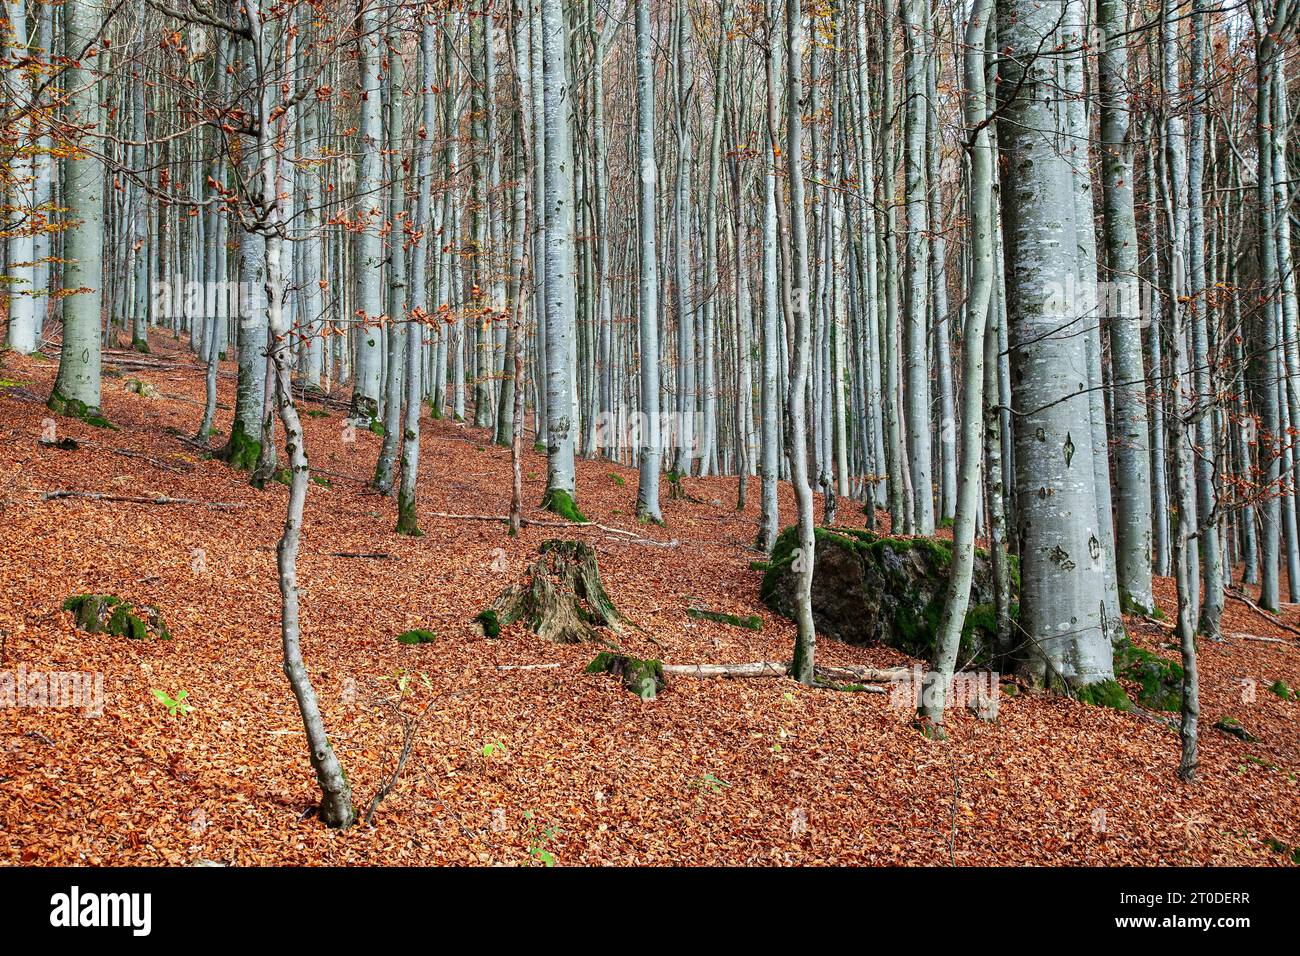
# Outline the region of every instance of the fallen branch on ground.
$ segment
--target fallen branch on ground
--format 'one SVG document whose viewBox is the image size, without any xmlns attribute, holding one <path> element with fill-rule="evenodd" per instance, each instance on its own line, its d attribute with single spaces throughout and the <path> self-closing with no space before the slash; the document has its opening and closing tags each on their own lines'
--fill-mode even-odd
<svg viewBox="0 0 1300 956">
<path fill-rule="evenodd" d="M 1276 616 L 1265 610 L 1242 593 L 1233 589 L 1225 588 L 1225 594 L 1245 604 L 1252 610 L 1266 620 L 1288 632 L 1300 636 L 1300 630 L 1283 622 Z"/>
<path fill-rule="evenodd" d="M 128 449 L 120 448 L 115 448 L 112 453 L 122 456 L 142 460 L 157 467 L 170 471 L 184 473 L 192 470 L 192 467 L 183 467 L 177 464 L 154 458 Z"/>
<path fill-rule="evenodd" d="M 663 672 L 667 675 L 702 678 L 722 677 L 735 679 L 786 676 L 789 667 L 783 663 L 766 661 L 735 664 L 663 664 Z M 847 666 L 816 666 L 816 675 L 821 681 L 854 683 L 863 682 L 886 683 L 907 678 L 913 673 L 909 668 L 898 668 L 881 669 L 851 665 Z M 872 692 L 884 691 L 873 687 Z"/>
<path fill-rule="evenodd" d="M 119 502 L 158 505 L 193 505 L 216 509 L 230 509 L 247 507 L 244 503 L 230 502 L 219 502 L 182 498 L 173 498 L 165 496 L 137 496 L 66 490 L 59 490 L 42 493 L 42 501 L 72 498 L 111 502 Z"/>
<path fill-rule="evenodd" d="M 1237 639 L 1258 642 L 1288 645 L 1292 642 L 1279 638 L 1260 636 L 1237 632 L 1224 635 L 1230 639 Z"/>
</svg>

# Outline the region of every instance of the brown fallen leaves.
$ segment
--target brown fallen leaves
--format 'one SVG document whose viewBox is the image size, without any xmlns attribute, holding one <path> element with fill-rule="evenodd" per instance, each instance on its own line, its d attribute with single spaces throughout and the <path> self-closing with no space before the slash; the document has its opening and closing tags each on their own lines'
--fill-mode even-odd
<svg viewBox="0 0 1300 956">
<path fill-rule="evenodd" d="M 1275 679 L 1300 686 L 1300 641 L 1230 601 L 1223 630 L 1286 640 L 1202 643 L 1202 766 L 1197 784 L 1176 782 L 1177 736 L 1153 721 L 1030 694 L 1004 698 L 996 726 L 955 711 L 947 745 L 921 739 L 887 696 L 811 691 L 783 679 L 674 681 L 657 699 L 642 702 L 609 679 L 581 673 L 594 649 L 544 644 L 512 627 L 498 640 L 483 639 L 468 621 L 521 571 L 553 527 L 528 528 L 514 541 L 500 524 L 438 520 L 431 512 L 502 514 L 509 508 L 509 455 L 476 430 L 444 421 L 423 424 L 419 503 L 424 539 L 396 537 L 394 503 L 365 490 L 379 440 L 364 430 L 345 442 L 341 411 L 308 402 L 304 419 L 313 466 L 337 476 L 310 489 L 300 569 L 305 652 L 332 737 L 362 809 L 396 764 L 403 732 L 389 705 L 406 673 L 406 713 L 439 696 L 421 725 L 408 767 L 370 826 L 329 833 L 305 812 L 317 798 L 297 712 L 281 668 L 274 555 L 286 490 L 274 482 L 262 493 L 176 437 L 194 432 L 204 385 L 198 367 L 130 368 L 164 394 L 146 399 L 105 378 L 103 409 L 122 430 L 109 434 L 60 417 L 56 429 L 82 443 L 76 451 L 39 446 L 48 393 L 56 362 L 5 355 L 0 393 L 0 671 L 102 671 L 107 701 L 98 719 L 74 709 L 0 708 L 0 862 L 39 864 L 545 864 L 1286 864 L 1264 841 L 1300 845 L 1300 706 L 1266 690 Z M 664 499 L 665 529 L 634 522 L 635 470 L 595 461 L 579 463 L 580 506 L 593 521 L 680 545 L 665 551 L 587 527 L 571 533 L 595 546 L 612 601 L 635 624 L 623 644 L 629 653 L 679 663 L 786 659 L 794 629 L 762 608 L 749 545 L 756 532 L 757 481 L 746 513 L 735 512 L 735 478 L 687 480 L 699 503 Z M 106 592 L 162 607 L 174 640 L 153 644 L 77 632 L 60 603 L 76 592 Z M 41 501 L 40 492 L 57 489 L 244 503 L 228 510 L 77 499 Z M 818 650 L 825 663 L 885 667 L 912 663 L 889 648 L 853 648 L 825 639 Z M 692 605 L 763 618 L 761 633 L 687 618 Z M 538 519 L 546 463 L 529 450 L 523 467 L 529 514 Z M 1169 637 L 1157 626 L 1130 621 L 1137 642 L 1170 657 Z M 1238 718 L 1262 742 L 1248 745 L 1209 728 L 1222 715 Z M 193 713 L 172 717 L 151 691 L 187 692 Z M 159 336 L 152 359 L 187 366 L 189 356 Z M 395 635 L 413 627 L 437 632 L 436 642 L 404 647 Z M 233 380 L 221 377 L 221 402 L 233 405 Z M 794 514 L 788 487 L 781 488 L 784 515 Z M 1169 609 L 1172 589 L 1162 580 L 1159 599 Z M 331 554 L 391 554 L 389 561 Z M 551 662 L 558 668 L 497 668 Z"/>
</svg>

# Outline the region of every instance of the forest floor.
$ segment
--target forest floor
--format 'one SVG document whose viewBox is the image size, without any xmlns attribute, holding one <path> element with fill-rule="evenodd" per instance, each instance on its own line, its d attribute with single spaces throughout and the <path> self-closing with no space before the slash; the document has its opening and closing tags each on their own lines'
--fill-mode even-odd
<svg viewBox="0 0 1300 956">
<path fill-rule="evenodd" d="M 1177 781 L 1178 734 L 1154 719 L 1029 693 L 1003 697 L 996 724 L 953 710 L 946 744 L 924 739 L 888 695 L 811 690 L 785 679 L 670 679 L 668 690 L 645 702 L 608 677 L 583 674 L 594 647 L 543 644 L 516 626 L 488 640 L 470 622 L 560 528 L 529 527 L 513 540 L 501 524 L 436 518 L 431 513 L 506 514 L 511 457 L 479 429 L 426 418 L 422 428 L 419 504 L 422 539 L 396 536 L 394 502 L 367 490 L 380 438 L 363 430 L 344 442 L 342 410 L 306 403 L 309 453 L 332 486 L 310 486 L 300 568 L 305 654 L 330 734 L 363 811 L 398 759 L 404 732 L 391 707 L 400 675 L 410 675 L 404 713 L 423 712 L 407 770 L 367 825 L 332 833 L 306 813 L 317 797 L 300 719 L 281 666 L 275 552 L 287 491 L 275 482 L 262 492 L 179 437 L 193 435 L 201 412 L 203 372 L 164 335 L 141 367 L 125 352 L 106 356 L 102 407 L 117 432 L 57 418 L 58 435 L 78 440 L 76 451 L 38 445 L 58 357 L 0 355 L 0 671 L 103 672 L 107 699 L 101 717 L 73 709 L 0 707 L 0 864 L 91 864 L 561 864 L 1288 864 L 1275 845 L 1300 845 L 1300 703 L 1269 692 L 1274 680 L 1300 687 L 1300 638 L 1230 599 L 1221 643 L 1201 643 L 1201 772 L 1193 785 Z M 587 527 L 563 532 L 595 545 L 611 599 L 636 625 L 623 643 L 630 653 L 677 663 L 788 660 L 795 627 L 761 606 L 754 551 L 759 483 L 751 479 L 747 511 L 736 512 L 736 479 L 687 479 L 687 490 L 701 501 L 664 500 L 667 528 L 643 528 L 633 518 L 636 472 L 601 461 L 578 462 L 579 503 L 590 519 L 678 546 L 659 548 Z M 138 641 L 80 632 L 60 605 L 70 594 L 107 593 L 162 608 L 172 641 Z M 40 497 L 57 488 L 238 503 L 228 509 Z M 899 652 L 819 641 L 821 661 L 881 666 L 913 663 Z M 539 519 L 546 460 L 528 448 L 523 467 L 526 514 Z M 760 632 L 688 618 L 691 605 L 763 618 Z M 1174 658 L 1167 629 L 1131 619 L 1135 642 Z M 234 366 L 222 366 L 218 428 L 229 427 Z M 173 717 L 151 692 L 186 693 L 194 711 Z M 1211 728 L 1223 716 L 1235 718 L 1259 741 L 1249 744 Z M 436 632 L 434 643 L 403 646 L 394 637 L 410 627 Z M 157 397 L 130 392 L 129 379 L 148 381 Z M 387 553 L 387 559 L 332 556 L 331 552 Z M 781 487 L 783 516 L 795 513 L 788 486 Z M 1172 611 L 1172 586 L 1160 581 L 1162 605 Z M 846 503 L 840 514 L 859 525 L 864 517 Z M 1286 607 L 1284 620 L 1300 625 L 1300 607 Z"/>
</svg>

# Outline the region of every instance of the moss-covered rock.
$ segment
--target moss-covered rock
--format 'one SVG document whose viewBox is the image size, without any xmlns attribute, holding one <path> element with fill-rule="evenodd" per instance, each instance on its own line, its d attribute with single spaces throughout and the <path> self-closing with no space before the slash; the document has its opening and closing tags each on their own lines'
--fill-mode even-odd
<svg viewBox="0 0 1300 956">
<path fill-rule="evenodd" d="M 170 640 L 171 636 L 163 620 L 160 609 L 155 605 L 142 605 L 138 607 L 114 595 L 83 594 L 69 596 L 63 604 L 63 609 L 72 613 L 75 623 L 80 629 L 93 634 L 104 633 L 136 640 L 152 639 L 159 640 Z"/>
<path fill-rule="evenodd" d="M 1283 700 L 1291 700 L 1296 699 L 1296 694 L 1283 680 L 1279 679 L 1273 682 L 1268 688 L 1271 693 Z"/>
<path fill-rule="evenodd" d="M 141 379 L 132 377 L 127 379 L 124 386 L 127 391 L 145 398 L 153 399 L 159 397 L 159 393 L 157 389 L 153 384 Z"/>
<path fill-rule="evenodd" d="M 501 624 L 498 613 L 494 610 L 490 608 L 479 613 L 474 619 L 480 626 L 485 637 L 494 639 L 500 637 Z"/>
<path fill-rule="evenodd" d="M 815 553 L 812 598 L 814 620 L 819 633 L 853 644 L 887 644 L 922 659 L 930 656 L 943 610 L 952 559 L 951 542 L 925 537 L 888 537 L 861 529 L 815 529 Z M 964 624 L 958 660 L 962 666 L 991 664 L 997 631 L 991 561 L 987 552 L 976 548 L 969 608 Z M 768 607 L 786 617 L 794 618 L 798 529 L 790 526 L 778 537 L 761 585 L 760 596 Z"/>
<path fill-rule="evenodd" d="M 1184 672 L 1180 663 L 1160 657 L 1125 640 L 1114 649 L 1114 672 L 1120 680 L 1130 681 L 1138 685 L 1137 703 L 1148 709 L 1171 712 L 1181 711 L 1182 702 L 1182 687 Z"/>
<path fill-rule="evenodd" d="M 655 660 L 645 660 L 609 652 L 600 652 L 584 671 L 589 674 L 608 673 L 618 677 L 622 680 L 623 686 L 643 699 L 652 699 L 666 687 L 661 661 Z"/>
<path fill-rule="evenodd" d="M 402 633 L 397 636 L 397 641 L 404 645 L 415 645 L 433 643 L 436 641 L 436 634 L 431 631 L 423 629 L 411 629 Z"/>
</svg>

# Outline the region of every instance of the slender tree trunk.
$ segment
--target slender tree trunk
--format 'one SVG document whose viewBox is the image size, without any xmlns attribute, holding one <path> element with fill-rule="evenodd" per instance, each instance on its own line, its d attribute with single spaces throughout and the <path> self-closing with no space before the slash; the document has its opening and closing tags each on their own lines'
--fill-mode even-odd
<svg viewBox="0 0 1300 956">
<path fill-rule="evenodd" d="M 970 150 L 969 212 L 971 269 L 965 328 L 961 404 L 961 455 L 953 531 L 953 559 L 944 607 L 935 641 L 935 651 L 923 691 L 919 714 L 930 730 L 939 734 L 968 607 L 974 560 L 975 525 L 979 499 L 983 428 L 985 327 L 992 289 L 994 256 L 990 199 L 994 172 L 993 152 L 986 126 L 987 113 L 984 72 L 984 46 L 992 0 L 975 0 L 966 28 L 964 60 L 965 97 L 964 112 L 966 128 L 975 131 Z"/>
<path fill-rule="evenodd" d="M 786 163 L 789 186 L 791 257 L 790 261 L 791 309 L 788 319 L 793 329 L 794 349 L 788 396 L 788 431 L 787 444 L 798 517 L 799 537 L 796 595 L 798 631 L 789 675 L 803 684 L 814 684 L 816 635 L 811 602 L 815 539 L 814 530 L 813 497 L 808 475 L 807 442 L 808 421 L 805 394 L 808 381 L 811 344 L 809 314 L 808 245 L 805 212 L 805 194 L 802 164 L 802 138 L 803 134 L 801 69 L 805 38 L 800 0 L 786 0 L 787 99 L 786 104 Z"/>
<path fill-rule="evenodd" d="M 369 427 L 379 419 L 383 385 L 383 351 L 384 331 L 381 321 L 385 305 L 382 281 L 383 245 L 380 229 L 384 214 L 381 72 L 379 0 L 358 0 L 358 62 L 360 77 L 360 120 L 356 164 L 356 203 L 350 216 L 356 221 L 353 256 L 355 315 L 347 318 L 358 323 L 350 417 L 359 427 Z"/>
<path fill-rule="evenodd" d="M 659 404 L 658 271 L 655 234 L 656 218 L 656 167 L 654 144 L 654 68 L 651 41 L 650 0 L 636 0 L 636 72 L 639 226 L 639 298 L 640 400 L 641 404 L 640 459 L 637 498 L 637 518 L 663 524 L 659 500 L 659 477 L 662 459 Z"/>
</svg>

